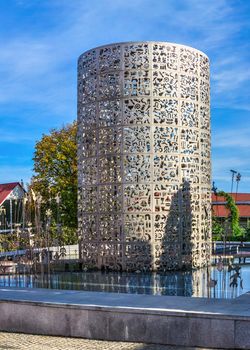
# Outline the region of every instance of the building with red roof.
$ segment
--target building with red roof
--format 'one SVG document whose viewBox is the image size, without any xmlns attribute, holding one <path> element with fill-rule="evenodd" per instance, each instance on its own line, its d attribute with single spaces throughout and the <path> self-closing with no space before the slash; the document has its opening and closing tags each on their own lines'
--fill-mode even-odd
<svg viewBox="0 0 250 350">
<path fill-rule="evenodd" d="M 7 199 L 11 198 L 15 199 L 22 198 L 25 192 L 22 186 L 19 182 L 14 182 L 10 183 L 0 184 L 0 207 Z"/>
<path fill-rule="evenodd" d="M 21 222 L 22 218 L 22 200 L 25 194 L 25 191 L 22 185 L 18 182 L 14 182 L 10 183 L 0 184 L 0 232 L 12 232 L 14 225 Z"/>
<path fill-rule="evenodd" d="M 250 193 L 234 193 L 230 194 L 234 199 L 239 211 L 240 223 L 241 225 L 246 227 L 250 227 Z M 213 215 L 219 218 L 221 218 L 222 221 L 230 215 L 230 211 L 226 207 L 226 201 L 224 197 L 217 196 L 217 195 L 213 193 L 212 196 L 212 201 Z"/>
</svg>

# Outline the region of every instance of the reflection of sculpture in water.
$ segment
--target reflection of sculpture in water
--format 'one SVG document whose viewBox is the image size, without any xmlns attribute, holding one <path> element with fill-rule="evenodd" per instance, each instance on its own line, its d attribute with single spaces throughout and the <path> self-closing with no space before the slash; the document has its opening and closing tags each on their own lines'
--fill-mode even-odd
<svg viewBox="0 0 250 350">
<path fill-rule="evenodd" d="M 229 265 L 228 267 L 228 271 L 229 273 L 233 271 L 234 272 L 233 275 L 230 276 L 230 287 L 237 288 L 238 286 L 238 281 L 239 279 L 241 289 L 243 289 L 243 279 L 241 277 L 240 273 L 241 267 L 238 265 Z"/>
</svg>

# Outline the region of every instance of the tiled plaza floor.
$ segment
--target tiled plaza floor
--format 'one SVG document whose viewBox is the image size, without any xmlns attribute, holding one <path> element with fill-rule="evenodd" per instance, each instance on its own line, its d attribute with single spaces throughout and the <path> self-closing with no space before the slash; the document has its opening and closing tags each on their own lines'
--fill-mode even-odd
<svg viewBox="0 0 250 350">
<path fill-rule="evenodd" d="M 197 348 L 177 347 L 157 345 L 153 345 L 137 343 L 112 342 L 91 340 L 72 338 L 61 337 L 32 335 L 0 332 L 0 350 L 60 350 L 202 350 L 202 348 Z"/>
</svg>

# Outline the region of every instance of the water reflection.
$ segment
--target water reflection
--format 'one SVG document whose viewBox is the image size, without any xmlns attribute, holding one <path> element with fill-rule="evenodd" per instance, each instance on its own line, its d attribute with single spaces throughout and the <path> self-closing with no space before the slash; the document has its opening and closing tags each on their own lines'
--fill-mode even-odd
<svg viewBox="0 0 250 350">
<path fill-rule="evenodd" d="M 225 266 L 221 271 L 214 267 L 209 270 L 204 269 L 195 271 L 177 272 L 169 272 L 164 274 L 152 273 L 138 273 L 92 272 L 87 272 L 73 273 L 75 272 L 56 273 L 49 275 L 29 275 L 25 274 L 13 275 L 0 275 L 0 287 L 48 288 L 49 285 L 51 289 L 81 290 L 88 291 L 111 292 L 119 293 L 142 294 L 199 297 L 222 298 L 234 298 L 250 290 L 250 265 L 245 265 L 240 269 L 241 281 L 237 286 L 232 284 L 233 276 L 235 271 Z"/>
</svg>

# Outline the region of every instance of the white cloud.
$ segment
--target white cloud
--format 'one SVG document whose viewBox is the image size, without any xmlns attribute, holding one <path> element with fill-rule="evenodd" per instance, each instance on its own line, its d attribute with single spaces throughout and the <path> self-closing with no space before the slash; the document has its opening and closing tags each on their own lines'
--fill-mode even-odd
<svg viewBox="0 0 250 350">
<path fill-rule="evenodd" d="M 242 148 L 248 151 L 250 147 L 250 129 L 247 125 L 244 129 L 236 127 L 232 130 L 221 130 L 220 132 L 216 133 L 212 140 L 213 140 L 213 147 L 216 148 L 226 148 L 233 147 Z"/>
<path fill-rule="evenodd" d="M 29 182 L 30 179 L 32 175 L 31 167 L 19 166 L 14 165 L 16 164 L 11 164 L 8 166 L 1 166 L 0 169 L 0 183 L 5 183 L 12 182 L 21 181 L 21 178 L 25 183 Z"/>
<path fill-rule="evenodd" d="M 13 131 L 12 132 L 5 129 L 0 129 L 0 142 L 3 143 L 19 144 L 28 143 L 34 143 L 34 139 L 35 133 L 31 134 L 32 133 L 28 133 L 26 134 L 22 132 L 18 133 L 17 133 Z"/>
<path fill-rule="evenodd" d="M 0 60 L 0 70 L 2 78 L 0 101 L 5 102 L 12 100 L 14 96 L 19 101 L 48 105 L 55 113 L 67 111 L 75 112 L 75 105 L 70 108 L 65 105 L 75 103 L 76 58 L 81 52 L 90 47 L 116 40 L 145 40 L 147 35 L 151 37 L 153 31 L 154 36 L 188 44 L 204 50 L 211 56 L 218 56 L 216 51 L 221 52 L 221 45 L 231 46 L 227 51 L 227 57 L 234 57 L 231 63 L 225 60 L 223 53 L 212 62 L 214 97 L 216 106 L 216 94 L 234 91 L 234 95 L 224 99 L 224 105 L 230 105 L 230 100 L 235 101 L 235 96 L 240 88 L 249 78 L 249 74 L 247 70 L 248 62 L 244 62 L 244 57 L 241 53 L 241 47 L 237 46 L 238 58 L 235 52 L 235 48 L 228 44 L 241 29 L 243 24 L 235 19 L 233 15 L 236 10 L 228 1 L 210 1 L 206 0 L 201 2 L 196 0 L 159 2 L 136 0 L 132 2 L 114 1 L 81 1 L 77 0 L 73 2 L 61 1 L 59 8 L 57 0 L 54 4 L 56 8 L 58 19 L 57 25 L 50 30 L 42 33 L 22 33 L 13 39 L 7 38 L 6 43 L 2 46 Z M 61 107 L 58 112 L 56 105 Z M 233 80 L 235 89 L 231 84 Z M 218 105 L 222 105 L 220 100 Z"/>
<path fill-rule="evenodd" d="M 92 47 L 115 41 L 138 40 L 162 40 L 181 43 L 196 47 L 208 54 L 211 59 L 212 106 L 233 109 L 240 108 L 250 110 L 249 82 L 250 74 L 249 66 L 250 54 L 249 44 L 241 33 L 246 34 L 249 26 L 244 15 L 244 4 L 225 0 L 172 0 L 164 1 L 142 0 L 127 1 L 119 0 L 73 0 L 53 0 L 53 2 L 44 0 L 38 6 L 45 6 L 50 25 L 44 20 L 42 29 L 32 31 L 21 26 L 14 36 L 1 34 L 0 71 L 0 103 L 5 106 L 17 105 L 28 109 L 18 121 L 22 119 L 28 130 L 23 134 L 1 130 L 2 140 L 7 143 L 28 142 L 39 136 L 39 132 L 72 120 L 76 115 L 76 67 L 77 57 L 84 51 Z M 234 131 L 217 129 L 213 140 L 214 149 L 219 152 L 214 155 L 214 172 L 216 176 L 227 178 L 224 174 L 232 164 L 246 171 L 250 164 L 246 152 L 249 147 L 249 128 L 239 128 L 231 123 L 225 123 L 225 127 Z M 26 10 L 37 7 L 32 0 L 18 0 L 17 6 Z M 239 155 L 228 156 L 224 151 L 230 148 L 238 148 Z M 22 168 L 10 168 L 8 176 L 18 176 Z M 34 125 L 38 125 L 40 129 L 34 134 Z M 27 169 L 23 168 L 24 173 L 28 174 Z M 235 125 L 239 121 L 236 116 Z M 20 24 L 15 23 L 18 29 Z"/>
</svg>

